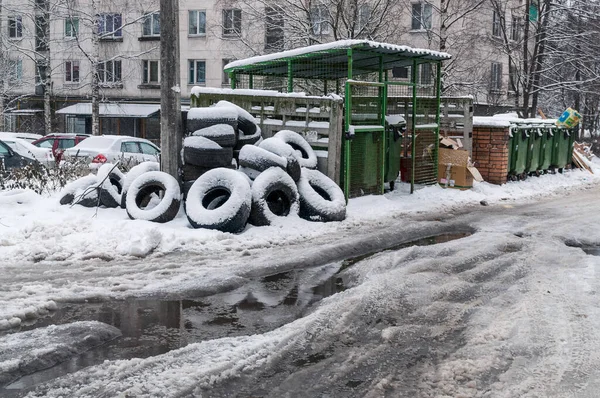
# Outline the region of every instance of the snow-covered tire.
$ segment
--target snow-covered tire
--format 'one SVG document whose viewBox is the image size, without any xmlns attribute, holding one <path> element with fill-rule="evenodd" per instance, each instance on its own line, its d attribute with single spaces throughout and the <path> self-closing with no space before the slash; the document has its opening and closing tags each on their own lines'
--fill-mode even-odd
<svg viewBox="0 0 600 398">
<path fill-rule="evenodd" d="M 260 128 L 257 128 L 257 131 L 252 135 L 246 135 L 238 134 L 238 140 L 234 149 L 239 150 L 246 145 L 255 145 L 261 141 L 262 137 Z"/>
<path fill-rule="evenodd" d="M 286 171 L 287 161 L 284 157 L 280 156 L 260 147 L 252 145 L 247 145 L 240 150 L 239 157 L 239 165 L 245 167 L 261 172 L 262 172 L 272 167 L 278 167 Z"/>
<path fill-rule="evenodd" d="M 212 168 L 201 167 L 193 165 L 185 164 L 182 167 L 182 179 L 184 182 L 187 181 L 191 181 L 195 180 L 205 173 L 206 172 L 212 169 Z"/>
<path fill-rule="evenodd" d="M 187 195 L 185 206 L 188 219 L 193 228 L 204 228 L 218 230 L 224 232 L 237 233 L 244 229 L 250 213 L 252 200 L 251 188 L 246 177 L 237 171 L 224 168 L 218 168 L 209 171 L 200 177 L 192 186 Z"/>
<path fill-rule="evenodd" d="M 112 208 L 120 207 L 122 200 L 122 188 L 124 183 L 125 177 L 122 172 L 111 163 L 106 163 L 99 168 L 97 175 L 99 181 L 103 181 L 99 188 L 99 195 L 100 201 L 105 207 Z"/>
<path fill-rule="evenodd" d="M 98 194 L 98 190 L 97 186 L 99 182 L 97 176 L 90 174 L 90 175 L 82 177 L 66 185 L 63 189 L 59 201 L 61 205 L 78 204 L 87 207 L 95 207 L 99 205 Z M 83 197 L 81 195 L 85 193 L 87 194 Z"/>
<path fill-rule="evenodd" d="M 125 176 L 124 181 L 122 186 L 121 197 L 121 206 L 124 210 L 126 207 L 126 195 L 130 185 L 138 177 L 143 174 L 152 171 L 160 171 L 160 166 L 158 162 L 147 161 L 139 164 L 133 167 L 129 171 Z"/>
<path fill-rule="evenodd" d="M 174 219 L 178 212 L 180 207 L 180 188 L 176 179 L 170 175 L 166 173 L 158 171 L 151 171 L 140 176 L 132 182 L 127 193 L 126 206 L 128 216 L 132 219 L 149 221 L 163 223 L 168 222 Z M 153 193 L 160 201 L 153 207 L 147 210 L 146 207 L 152 199 Z M 161 191 L 164 195 L 160 198 Z"/>
<path fill-rule="evenodd" d="M 190 108 L 187 114 L 186 125 L 187 131 L 192 132 L 216 125 L 225 124 L 232 126 L 236 131 L 238 127 L 238 113 L 236 109 L 222 107 L 218 108 L 213 106 L 213 107 Z"/>
<path fill-rule="evenodd" d="M 299 134 L 290 130 L 282 130 L 275 134 L 274 136 L 291 146 L 298 158 L 300 165 L 305 168 L 314 169 L 317 167 L 317 162 L 318 160 L 316 154 L 308 142 Z"/>
<path fill-rule="evenodd" d="M 217 103 L 214 107 L 225 108 L 229 107 L 237 112 L 237 127 L 241 134 L 241 135 L 250 136 L 255 134 L 258 127 L 255 118 L 248 112 L 244 109 L 228 101 L 222 100 Z"/>
<path fill-rule="evenodd" d="M 234 147 L 237 142 L 237 132 L 231 125 L 227 124 L 218 124 L 195 131 L 190 135 L 195 136 L 199 136 L 207 138 L 218 144 L 222 147 Z"/>
<path fill-rule="evenodd" d="M 274 166 L 260 174 L 254 181 L 252 185 L 252 206 L 249 221 L 252 225 L 261 226 L 271 225 L 276 219 L 285 217 L 291 214 L 298 214 L 299 210 L 299 194 L 295 183 L 291 177 L 283 170 Z"/>
<path fill-rule="evenodd" d="M 292 147 L 283 141 L 275 137 L 271 137 L 264 140 L 258 145 L 260 147 L 285 158 L 286 158 L 287 162 L 286 170 L 291 177 L 296 182 L 300 179 L 301 173 L 301 167 L 297 157 Z"/>
<path fill-rule="evenodd" d="M 301 177 L 297 185 L 300 198 L 300 217 L 312 221 L 321 221 L 325 222 L 332 221 L 341 221 L 345 219 L 346 213 L 346 205 L 344 193 L 335 183 L 335 182 L 319 171 L 303 168 Z"/>
<path fill-rule="evenodd" d="M 206 168 L 227 167 L 231 164 L 233 157 L 233 149 L 230 147 L 222 147 L 218 144 L 208 138 L 197 136 L 193 136 L 184 138 L 183 153 L 184 164 L 193 165 Z"/>
<path fill-rule="evenodd" d="M 238 169 L 238 171 L 246 176 L 251 181 L 255 180 L 261 173 L 261 171 L 258 171 L 248 167 L 240 166 Z"/>
</svg>

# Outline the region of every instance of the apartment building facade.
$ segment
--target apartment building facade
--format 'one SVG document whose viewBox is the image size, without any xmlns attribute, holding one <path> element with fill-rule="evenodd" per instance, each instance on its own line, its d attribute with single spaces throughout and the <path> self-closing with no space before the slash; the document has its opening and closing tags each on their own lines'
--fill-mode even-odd
<svg viewBox="0 0 600 398">
<path fill-rule="evenodd" d="M 523 0 L 502 1 L 503 8 L 499 13 L 492 0 L 463 2 L 460 9 L 444 8 L 446 1 L 389 1 L 388 8 L 382 9 L 370 0 L 351 0 L 351 28 L 338 24 L 340 17 L 331 11 L 334 0 L 306 4 L 304 11 L 289 11 L 284 1 L 271 3 L 259 0 L 180 0 L 179 26 L 181 93 L 184 104 L 193 86 L 229 87 L 229 80 L 222 67 L 232 60 L 342 38 L 370 39 L 449 52 L 455 56 L 447 68 L 444 84 L 450 95 L 473 95 L 476 103 L 506 105 L 511 103 L 511 70 L 506 52 L 506 44 L 518 46 L 525 14 Z M 80 105 L 89 103 L 93 85 L 97 82 L 102 102 L 120 106 L 115 112 L 101 115 L 101 133 L 131 134 L 156 139 L 159 131 L 158 113 L 150 109 L 144 114 L 134 114 L 138 109 L 127 105 L 142 103 L 159 105 L 160 101 L 160 29 L 158 0 L 4 0 L 1 12 L 3 71 L 1 94 L 5 97 L 4 130 L 39 130 L 44 96 L 52 101 L 53 131 L 90 132 L 90 107 Z M 507 30 L 511 36 L 505 40 Z"/>
</svg>

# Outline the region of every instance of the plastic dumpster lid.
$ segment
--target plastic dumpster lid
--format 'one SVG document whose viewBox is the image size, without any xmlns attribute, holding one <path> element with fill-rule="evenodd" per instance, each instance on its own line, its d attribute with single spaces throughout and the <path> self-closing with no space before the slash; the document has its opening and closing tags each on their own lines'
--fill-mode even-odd
<svg viewBox="0 0 600 398">
<path fill-rule="evenodd" d="M 386 122 L 390 125 L 398 126 L 399 125 L 406 125 L 406 121 L 402 115 L 397 114 L 393 114 L 391 115 L 387 115 L 385 116 Z"/>
</svg>

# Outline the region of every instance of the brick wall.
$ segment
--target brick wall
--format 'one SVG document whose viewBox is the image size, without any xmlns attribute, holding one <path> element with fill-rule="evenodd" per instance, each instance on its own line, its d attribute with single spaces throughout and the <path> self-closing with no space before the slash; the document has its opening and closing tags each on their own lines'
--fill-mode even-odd
<svg viewBox="0 0 600 398">
<path fill-rule="evenodd" d="M 509 147 L 508 149 L 509 132 L 509 128 L 497 127 L 493 127 L 473 126 L 472 160 L 486 182 L 497 184 L 504 184 L 507 180 Z"/>
</svg>

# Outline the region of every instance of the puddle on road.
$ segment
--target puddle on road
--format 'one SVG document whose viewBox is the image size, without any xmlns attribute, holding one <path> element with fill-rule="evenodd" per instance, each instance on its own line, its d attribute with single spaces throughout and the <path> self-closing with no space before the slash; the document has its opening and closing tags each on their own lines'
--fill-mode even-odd
<svg viewBox="0 0 600 398">
<path fill-rule="evenodd" d="M 115 300 L 103 302 L 69 303 L 62 304 L 51 316 L 39 320 L 31 325 L 21 327 L 20 332 L 46 326 L 70 323 L 77 321 L 99 321 L 118 327 L 122 333 L 121 337 L 53 367 L 24 377 L 0 390 L 0 395 L 8 397 L 19 397 L 39 384 L 78 370 L 110 360 L 141 358 L 159 355 L 192 343 L 224 337 L 266 333 L 304 316 L 311 306 L 324 298 L 345 290 L 349 283 L 339 272 L 357 263 L 380 252 L 363 255 L 320 267 L 286 272 L 255 279 L 235 290 L 197 299 L 169 301 L 146 299 Z M 460 232 L 437 235 L 401 244 L 381 251 L 392 251 L 414 246 L 433 245 L 467 237 L 472 234 Z M 307 363 L 312 363 L 317 358 L 308 358 Z"/>
</svg>

